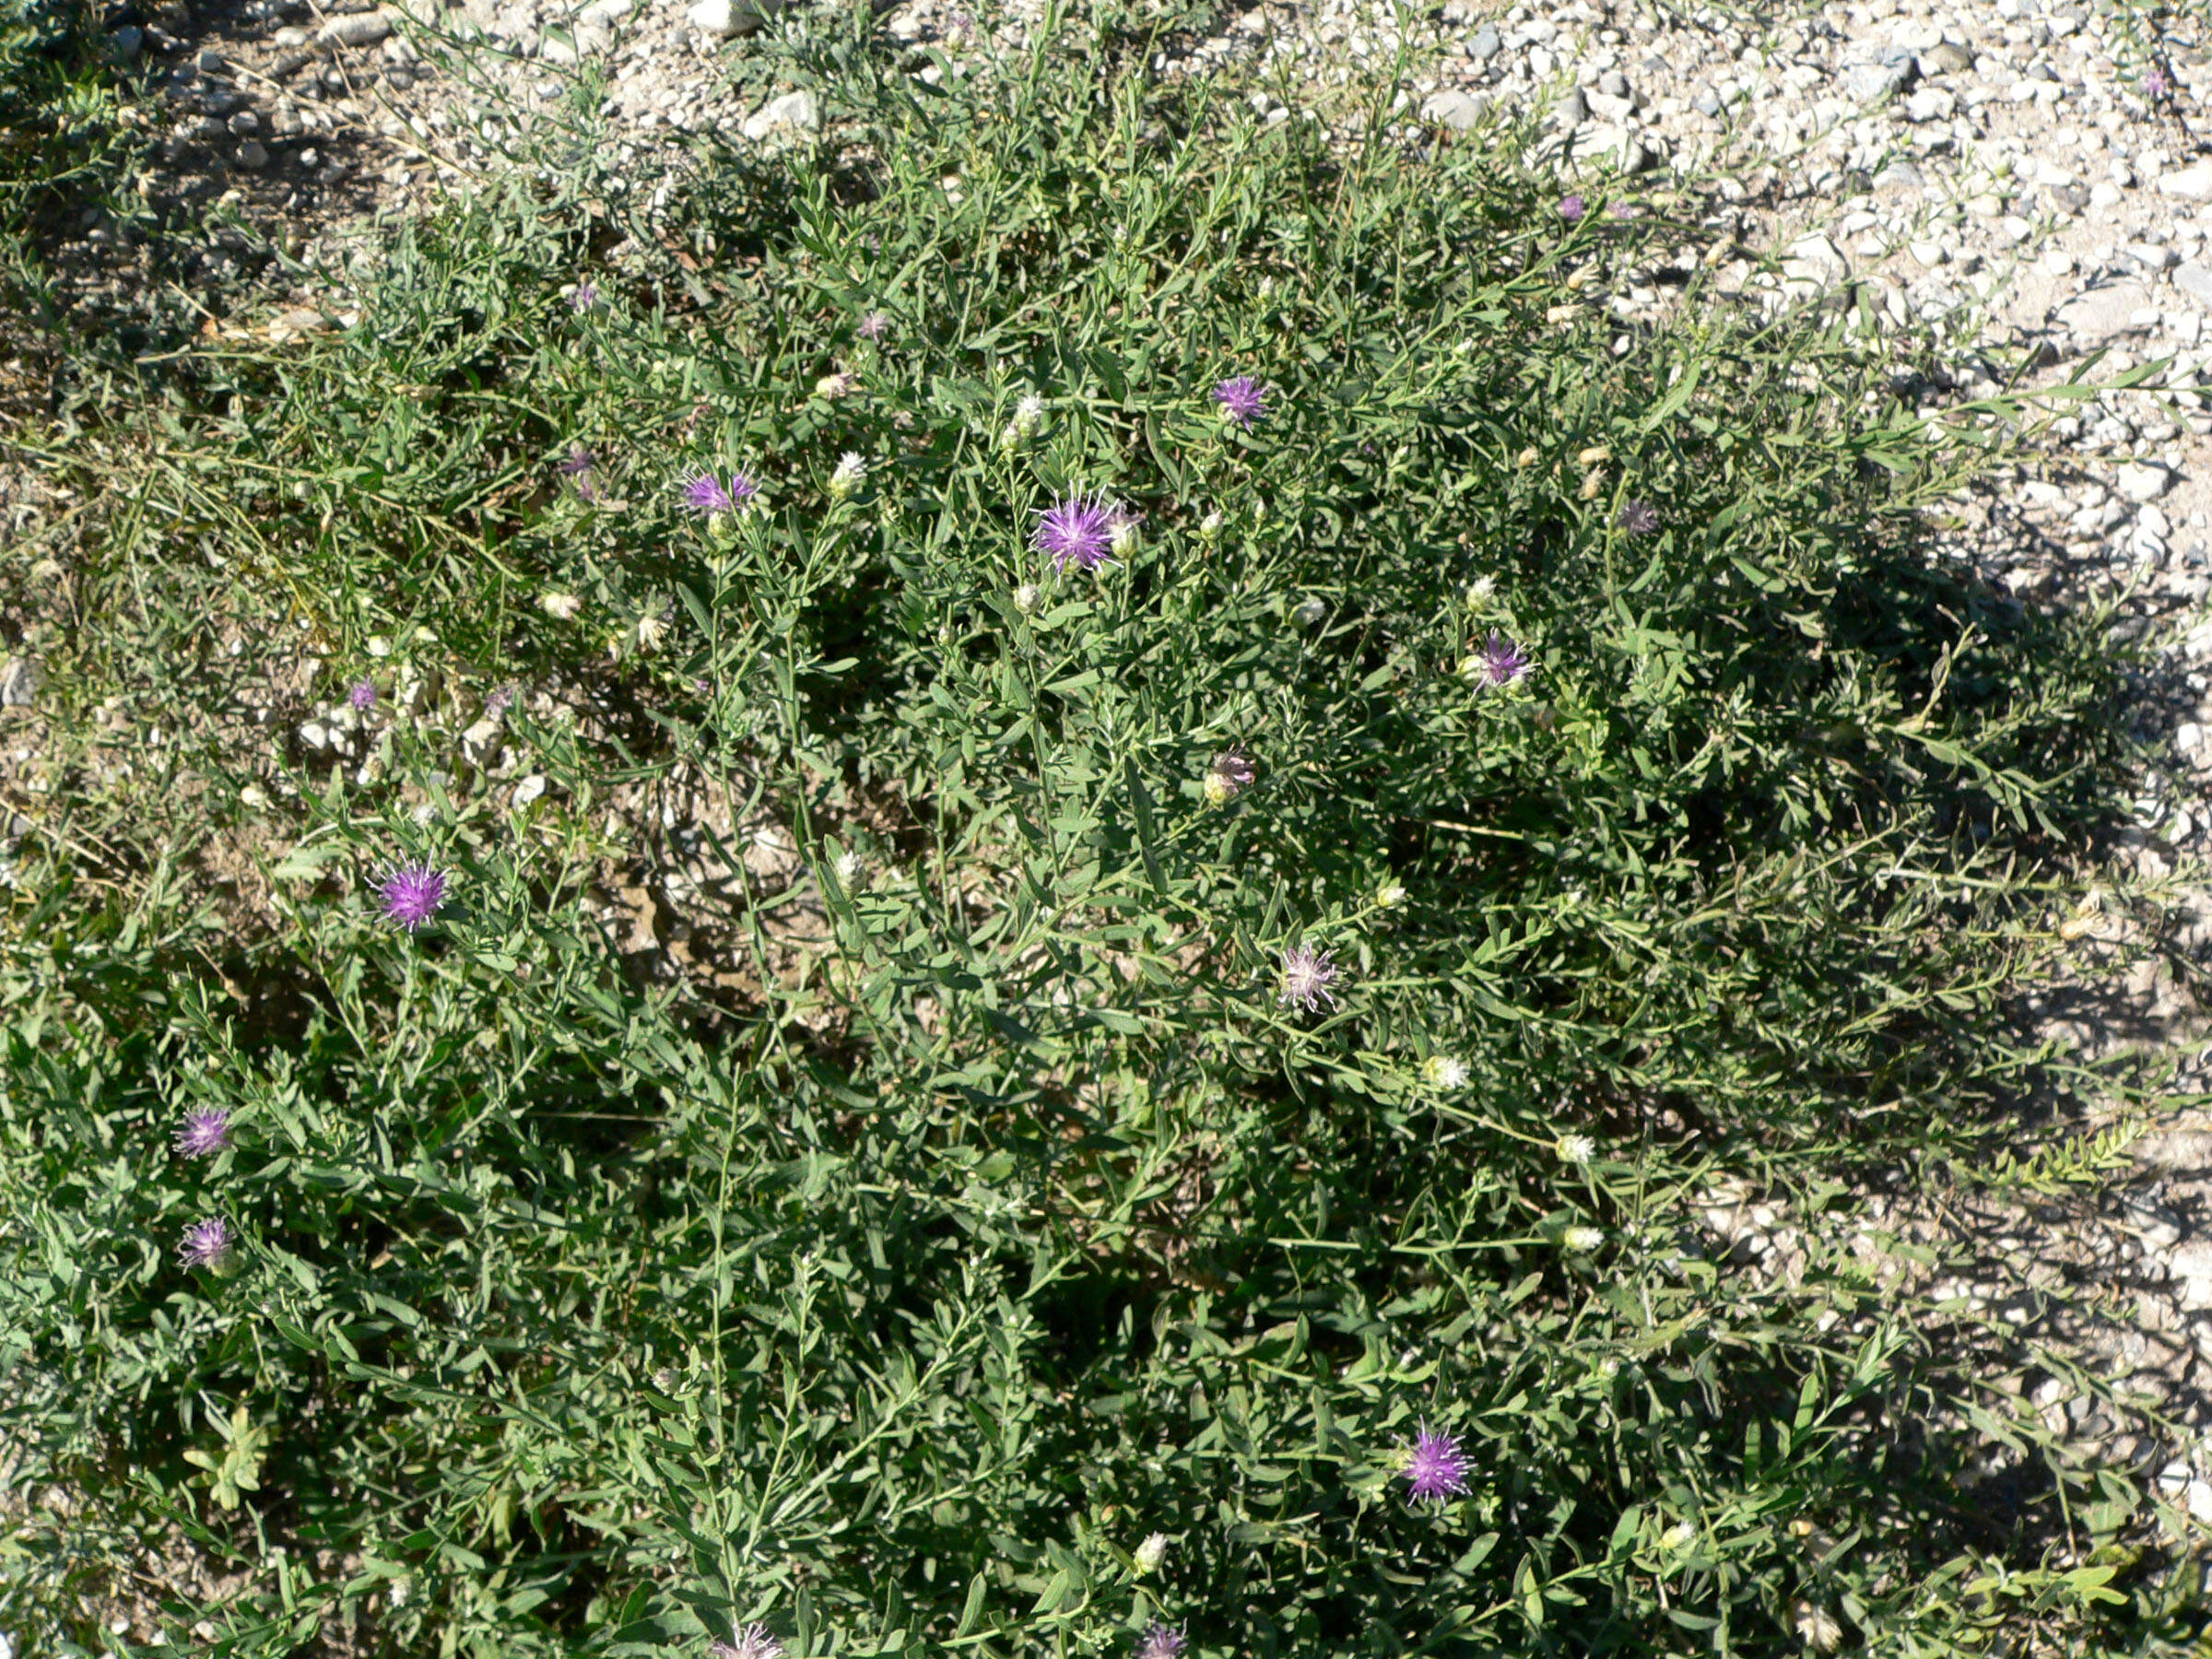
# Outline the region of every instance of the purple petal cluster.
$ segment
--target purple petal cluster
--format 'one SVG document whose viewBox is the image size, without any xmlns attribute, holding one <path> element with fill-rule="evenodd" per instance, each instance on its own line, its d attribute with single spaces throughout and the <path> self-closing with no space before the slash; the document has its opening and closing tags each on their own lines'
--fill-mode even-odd
<svg viewBox="0 0 2212 1659">
<path fill-rule="evenodd" d="M 1214 756 L 1205 778 L 1206 792 L 1209 797 L 1226 801 L 1250 786 L 1257 776 L 1253 761 L 1239 747 L 1232 747 Z"/>
<path fill-rule="evenodd" d="M 1586 213 L 1586 203 L 1580 194 L 1570 194 L 1559 202 L 1557 210 L 1561 219 L 1571 225 L 1579 222 Z"/>
<path fill-rule="evenodd" d="M 1251 376 L 1237 376 L 1222 380 L 1213 390 L 1212 395 L 1225 418 L 1247 431 L 1265 412 L 1265 400 L 1262 384 Z"/>
<path fill-rule="evenodd" d="M 1087 497 L 1079 492 L 1064 498 L 1041 512 L 1033 539 L 1033 547 L 1052 559 L 1055 571 L 1064 572 L 1070 563 L 1088 572 L 1109 562 L 1115 532 L 1122 521 L 1119 512 L 1101 497 Z"/>
<path fill-rule="evenodd" d="M 703 516 L 733 513 L 758 493 L 758 485 L 743 472 L 733 472 L 726 483 L 711 470 L 701 470 L 684 480 L 683 500 L 688 509 Z"/>
<path fill-rule="evenodd" d="M 878 342 L 884 338 L 889 329 L 889 319 L 886 313 L 879 311 L 871 311 L 865 315 L 858 325 L 857 331 L 862 337 L 873 342 Z"/>
<path fill-rule="evenodd" d="M 587 279 L 577 283 L 570 295 L 569 303 L 572 311 L 581 314 L 595 307 L 599 301 L 600 294 L 595 285 Z"/>
<path fill-rule="evenodd" d="M 233 1235 L 228 1223 L 219 1217 L 202 1220 L 185 1230 L 180 1244 L 180 1257 L 186 1265 L 206 1268 L 217 1268 L 226 1260 L 233 1245 Z"/>
<path fill-rule="evenodd" d="M 209 1156 L 229 1146 L 230 1121 L 227 1111 L 219 1107 L 194 1108 L 187 1112 L 176 1135 L 176 1147 L 182 1156 L 196 1158 Z"/>
<path fill-rule="evenodd" d="M 763 1624 L 747 1624 L 737 1631 L 734 1642 L 712 1641 L 708 1650 L 710 1659 L 782 1659 L 784 1649 L 782 1643 L 771 1633 Z"/>
<path fill-rule="evenodd" d="M 571 485 L 579 498 L 588 503 L 595 503 L 602 498 L 596 470 L 596 458 L 593 452 L 581 443 L 571 445 L 569 454 L 559 465 L 558 470 Z"/>
<path fill-rule="evenodd" d="M 448 877 L 425 862 L 400 865 L 386 873 L 378 886 L 385 918 L 411 933 L 432 919 L 444 903 L 448 887 Z"/>
<path fill-rule="evenodd" d="M 364 713 L 374 708 L 378 700 L 378 692 L 373 683 L 365 678 L 355 683 L 348 690 L 347 702 L 354 711 Z"/>
<path fill-rule="evenodd" d="M 1639 536 L 1649 534 L 1657 529 L 1660 522 L 1658 513 L 1650 504 L 1639 499 L 1630 498 L 1623 502 L 1617 516 L 1617 525 L 1624 534 Z"/>
<path fill-rule="evenodd" d="M 1438 1500 L 1465 1490 L 1469 1465 L 1457 1438 L 1448 1433 L 1432 1432 L 1423 1424 L 1403 1470 L 1409 1482 L 1409 1496 L 1418 1500 Z"/>
<path fill-rule="evenodd" d="M 1329 952 L 1317 952 L 1312 946 L 1301 944 L 1282 952 L 1278 1000 L 1282 1006 L 1299 1006 L 1311 1013 L 1325 1004 L 1334 1008 L 1337 1002 L 1331 988 L 1340 973 Z"/>
<path fill-rule="evenodd" d="M 2145 76 L 2142 82 L 2142 88 L 2146 98 L 2154 100 L 2163 98 L 2172 90 L 2172 81 L 2162 67 L 2154 65 Z"/>
<path fill-rule="evenodd" d="M 1178 1659 L 1187 1644 L 1187 1637 L 1181 1629 L 1155 1622 L 1147 1630 L 1137 1644 L 1134 1659 Z"/>
<path fill-rule="evenodd" d="M 1488 688 L 1502 688 L 1523 678 L 1531 669 L 1531 660 L 1519 645 L 1493 629 L 1472 659 L 1476 677 Z"/>
</svg>

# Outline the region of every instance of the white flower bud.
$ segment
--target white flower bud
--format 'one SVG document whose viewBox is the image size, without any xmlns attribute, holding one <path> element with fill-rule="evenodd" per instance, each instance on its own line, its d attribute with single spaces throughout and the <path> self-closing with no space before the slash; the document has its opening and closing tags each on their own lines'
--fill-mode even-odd
<svg viewBox="0 0 2212 1659">
<path fill-rule="evenodd" d="M 1025 616 L 1033 615 L 1039 607 L 1041 596 L 1040 589 L 1033 583 L 1026 582 L 1019 585 L 1012 597 L 1017 610 Z"/>
<path fill-rule="evenodd" d="M 1602 1230 L 1587 1226 L 1575 1226 L 1566 1230 L 1562 1236 L 1562 1244 L 1567 1250 L 1579 1253 L 1587 1253 L 1594 1251 L 1604 1244 L 1606 1236 Z"/>
<path fill-rule="evenodd" d="M 1589 1163 L 1595 1154 L 1594 1142 L 1586 1135 L 1570 1133 L 1559 1136 L 1555 1144 L 1555 1154 L 1564 1162 L 1580 1165 Z"/>
<path fill-rule="evenodd" d="M 1403 885 L 1394 882 L 1387 882 L 1378 890 L 1376 900 L 1379 907 L 1387 910 L 1401 907 L 1406 900 L 1406 890 Z"/>
<path fill-rule="evenodd" d="M 583 602 L 579 595 L 557 592 L 548 592 L 540 595 L 538 602 L 541 609 L 558 620 L 572 620 L 582 610 Z"/>
<path fill-rule="evenodd" d="M 1156 1532 L 1147 1536 L 1133 1553 L 1138 1575 L 1145 1575 L 1159 1571 L 1168 1553 L 1169 1542 L 1165 1535 Z"/>
<path fill-rule="evenodd" d="M 847 500 L 859 491 L 865 478 L 866 465 L 864 458 L 858 452 L 846 452 L 841 458 L 829 481 L 829 492 L 834 500 Z"/>
<path fill-rule="evenodd" d="M 1465 1086 L 1468 1077 L 1468 1069 L 1463 1061 L 1448 1055 L 1432 1055 L 1424 1062 L 1421 1070 L 1423 1078 L 1432 1086 L 1443 1089 L 1456 1089 Z"/>
</svg>

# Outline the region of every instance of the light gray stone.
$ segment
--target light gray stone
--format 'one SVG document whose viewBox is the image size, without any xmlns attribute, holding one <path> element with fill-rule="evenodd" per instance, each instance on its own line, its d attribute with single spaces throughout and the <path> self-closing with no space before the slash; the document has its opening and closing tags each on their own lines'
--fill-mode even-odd
<svg viewBox="0 0 2212 1659">
<path fill-rule="evenodd" d="M 257 171 L 266 168 L 270 159 L 268 150 L 258 140 L 247 139 L 240 144 L 233 158 L 236 166 L 246 171 Z"/>
<path fill-rule="evenodd" d="M 325 23 L 319 38 L 321 45 L 326 50 L 338 47 L 358 48 L 378 43 L 393 35 L 394 18 L 381 10 L 334 17 Z"/>
<path fill-rule="evenodd" d="M 2124 281 L 2090 288 L 2060 305 L 2055 318 L 2086 347 L 2094 347 L 2115 340 L 2139 326 L 2131 320 L 2136 312 L 2149 305 L 2152 297 L 2148 287 L 2138 281 Z"/>
<path fill-rule="evenodd" d="M 1468 131 L 1477 126 L 1488 112 L 1489 101 L 1486 96 L 1452 89 L 1444 89 L 1433 94 L 1423 103 L 1420 113 L 1424 120 L 1460 131 Z"/>
<path fill-rule="evenodd" d="M 0 667 L 0 707 L 29 707 L 34 702 L 38 685 L 38 677 L 35 669 L 27 660 L 12 658 Z"/>
<path fill-rule="evenodd" d="M 2181 265 L 2173 273 L 2172 280 L 2176 288 L 2204 307 L 2212 308 L 2212 265 L 2192 262 Z"/>
<path fill-rule="evenodd" d="M 1502 48 L 1502 42 L 1498 30 L 1494 26 L 1487 23 L 1478 29 L 1470 41 L 1468 48 L 1469 55 L 1477 62 L 1486 64 L 1497 56 Z"/>
<path fill-rule="evenodd" d="M 775 135 L 795 134 L 810 134 L 819 130 L 821 123 L 818 105 L 812 92 L 802 89 L 782 95 L 773 100 L 744 122 L 741 130 L 745 137 L 757 142 Z"/>
<path fill-rule="evenodd" d="M 2171 486 L 2173 475 L 2163 466 L 2151 463 L 2127 463 L 2118 468 L 2116 481 L 2117 491 L 2128 500 L 2139 503 L 2154 501 L 2164 495 Z"/>
<path fill-rule="evenodd" d="M 2200 203 L 2212 201 L 2212 164 L 2200 164 L 2191 167 L 2160 173 L 2157 182 L 2160 194 L 2179 199 Z"/>
</svg>

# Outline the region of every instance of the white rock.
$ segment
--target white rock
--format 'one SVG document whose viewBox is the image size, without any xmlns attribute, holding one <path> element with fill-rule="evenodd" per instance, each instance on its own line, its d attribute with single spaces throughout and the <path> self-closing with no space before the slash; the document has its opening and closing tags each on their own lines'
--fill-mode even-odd
<svg viewBox="0 0 2212 1659">
<path fill-rule="evenodd" d="M 813 94 L 803 89 L 779 96 L 745 121 L 741 130 L 747 139 L 757 141 L 782 133 L 811 133 L 819 130 L 820 121 L 818 108 Z"/>
<path fill-rule="evenodd" d="M 30 706 L 34 700 L 38 686 L 38 674 L 29 663 L 21 659 L 12 659 L 0 667 L 0 707 Z"/>
<path fill-rule="evenodd" d="M 685 14 L 687 22 L 693 28 L 712 36 L 726 38 L 738 33 L 739 24 L 734 0 L 695 0 Z"/>
<path fill-rule="evenodd" d="M 1421 105 L 1420 113 L 1423 120 L 1459 131 L 1468 131 L 1477 125 L 1488 108 L 1488 98 L 1454 89 L 1443 89 L 1433 94 Z"/>
<path fill-rule="evenodd" d="M 1956 111 L 1956 100 L 1950 91 L 1938 88 L 1927 88 L 1912 94 L 1903 103 L 1903 112 L 1909 121 L 1919 124 L 1949 119 Z"/>
<path fill-rule="evenodd" d="M 2109 209 L 2119 205 L 2124 199 L 2121 186 L 2105 180 L 2092 186 L 2089 197 L 2091 206 L 2100 209 Z"/>
<path fill-rule="evenodd" d="M 2053 247 L 2045 251 L 2041 257 L 2041 265 L 2044 273 L 2053 277 L 2064 277 L 2072 274 L 2076 263 L 2074 254 L 2061 248 Z"/>
<path fill-rule="evenodd" d="M 1907 245 L 1912 257 L 1924 267 L 1934 268 L 1945 263 L 1948 256 L 1948 251 L 1941 242 L 1933 239 L 1924 239 L 1912 241 Z"/>
<path fill-rule="evenodd" d="M 470 763 L 480 768 L 488 767 L 498 756 L 504 724 L 499 717 L 488 715 L 470 725 L 463 734 L 462 742 L 464 755 Z"/>
<path fill-rule="evenodd" d="M 2193 167 L 2164 172 L 2158 178 L 2158 189 L 2163 194 L 2198 203 L 2212 201 L 2212 165 L 2201 164 Z"/>
<path fill-rule="evenodd" d="M 541 774 L 529 774 L 517 782 L 512 794 L 511 810 L 519 811 L 526 807 L 543 795 L 547 786 L 547 779 Z"/>
<path fill-rule="evenodd" d="M 2138 503 L 2150 503 L 2165 494 L 2171 485 L 2173 476 L 2164 467 L 2153 463 L 2127 463 L 2119 467 L 2116 477 L 2116 487 L 2120 494 L 2127 500 Z"/>
<path fill-rule="evenodd" d="M 2044 158 L 2038 158 L 2031 171 L 2031 176 L 2037 184 L 2048 188 L 2070 188 L 2077 183 L 2076 177 L 2065 169 Z"/>
</svg>

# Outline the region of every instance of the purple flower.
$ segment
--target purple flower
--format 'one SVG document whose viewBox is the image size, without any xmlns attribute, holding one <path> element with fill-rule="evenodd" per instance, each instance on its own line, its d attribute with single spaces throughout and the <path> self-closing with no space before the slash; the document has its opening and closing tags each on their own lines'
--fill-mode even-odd
<svg viewBox="0 0 2212 1659">
<path fill-rule="evenodd" d="M 577 283 L 570 295 L 569 303 L 572 311 L 579 313 L 591 310 L 598 303 L 600 296 L 595 285 L 587 279 Z"/>
<path fill-rule="evenodd" d="M 889 325 L 889 319 L 886 313 L 878 310 L 872 310 L 865 315 L 858 325 L 857 331 L 862 337 L 871 341 L 879 341 L 887 335 Z"/>
<path fill-rule="evenodd" d="M 184 1230 L 180 1246 L 181 1258 L 186 1265 L 211 1268 L 219 1267 L 228 1256 L 233 1243 L 233 1235 L 227 1222 L 220 1218 L 212 1218 L 194 1224 Z"/>
<path fill-rule="evenodd" d="M 2164 97 L 2172 90 L 2171 80 L 2161 66 L 2154 65 L 2142 79 L 2142 89 L 2147 99 L 2157 100 Z"/>
<path fill-rule="evenodd" d="M 1063 499 L 1042 512 L 1033 538 L 1035 548 L 1050 556 L 1056 571 L 1064 571 L 1071 562 L 1087 572 L 1111 561 L 1110 555 L 1121 514 L 1101 498 L 1088 498 L 1077 493 Z"/>
<path fill-rule="evenodd" d="M 376 705 L 378 699 L 378 692 L 373 683 L 366 678 L 352 685 L 347 693 L 347 701 L 350 707 L 357 712 L 365 713 Z"/>
<path fill-rule="evenodd" d="M 782 1644 L 762 1624 L 753 1623 L 737 1630 L 735 1642 L 712 1641 L 708 1650 L 710 1659 L 781 1659 L 784 1652 Z"/>
<path fill-rule="evenodd" d="M 1239 747 L 1232 747 L 1214 756 L 1202 782 L 1203 793 L 1209 803 L 1217 806 L 1226 802 L 1252 784 L 1256 775 L 1253 762 Z"/>
<path fill-rule="evenodd" d="M 1639 536 L 1649 534 L 1657 529 L 1660 522 L 1657 512 L 1647 503 L 1639 499 L 1631 498 L 1622 503 L 1616 520 L 1617 526 L 1627 535 Z"/>
<path fill-rule="evenodd" d="M 1514 683 L 1530 672 L 1531 660 L 1517 644 L 1492 629 L 1482 646 L 1467 660 L 1466 671 L 1488 688 L 1502 688 Z"/>
<path fill-rule="evenodd" d="M 1135 1659 L 1178 1659 L 1188 1642 L 1182 1630 L 1156 1622 L 1148 1628 L 1136 1647 Z"/>
<path fill-rule="evenodd" d="M 1583 196 L 1578 194 L 1571 194 L 1563 198 L 1559 203 L 1557 210 L 1561 219 L 1570 224 L 1577 223 L 1585 216 L 1586 205 Z"/>
<path fill-rule="evenodd" d="M 567 457 L 559 464 L 558 471 L 571 482 L 580 499 L 588 503 L 596 503 L 601 497 L 595 468 L 595 456 L 588 448 L 580 443 L 572 444 Z"/>
<path fill-rule="evenodd" d="M 226 1109 L 215 1108 L 194 1108 L 187 1112 L 176 1135 L 176 1147 L 182 1155 L 194 1158 L 206 1157 L 229 1146 L 229 1118 Z"/>
<path fill-rule="evenodd" d="M 1418 1500 L 1439 1500 L 1465 1490 L 1468 1464 L 1454 1435 L 1430 1431 L 1424 1423 L 1402 1470 L 1410 1482 L 1410 1497 Z"/>
<path fill-rule="evenodd" d="M 1241 429 L 1249 429 L 1256 419 L 1265 414 L 1265 404 L 1262 383 L 1249 376 L 1238 376 L 1221 381 L 1213 390 L 1212 396 L 1221 409 L 1224 418 L 1233 421 Z"/>
<path fill-rule="evenodd" d="M 1279 1004 L 1286 1007 L 1296 1005 L 1310 1012 L 1318 1009 L 1324 1002 L 1333 1008 L 1337 1002 L 1330 988 L 1340 973 L 1328 952 L 1316 952 L 1312 946 L 1302 944 L 1281 953 Z"/>
<path fill-rule="evenodd" d="M 447 877 L 426 863 L 397 865 L 385 875 L 379 885 L 385 918 L 411 933 L 430 920 L 444 904 L 448 884 Z"/>
<path fill-rule="evenodd" d="M 501 715 L 512 704 L 514 694 L 512 687 L 500 687 L 493 691 L 486 700 L 485 713 L 489 716 Z"/>
<path fill-rule="evenodd" d="M 688 477 L 684 484 L 684 502 L 688 509 L 702 515 L 735 512 L 759 492 L 757 484 L 742 472 L 733 472 L 726 485 L 712 470 L 703 470 Z"/>
</svg>

